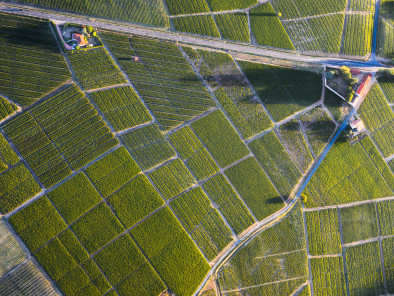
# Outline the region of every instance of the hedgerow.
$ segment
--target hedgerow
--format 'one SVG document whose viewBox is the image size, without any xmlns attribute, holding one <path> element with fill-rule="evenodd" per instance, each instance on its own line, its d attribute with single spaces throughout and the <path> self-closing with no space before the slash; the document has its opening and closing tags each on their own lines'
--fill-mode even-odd
<svg viewBox="0 0 394 296">
<path fill-rule="evenodd" d="M 374 14 L 347 14 L 345 22 L 346 26 L 344 30 L 344 34 L 343 47 L 342 53 L 352 55 L 365 56 L 371 52 L 372 46 L 373 30 L 374 18 Z"/>
<path fill-rule="evenodd" d="M 210 198 L 215 204 L 226 219 L 229 224 L 236 234 L 240 233 L 254 223 L 254 218 L 244 204 L 232 187 L 222 174 L 218 174 L 206 181 L 203 185 L 203 187 L 207 193 Z"/>
<path fill-rule="evenodd" d="M 184 193 L 171 202 L 170 205 L 179 220 L 188 232 L 208 260 L 213 260 L 224 248 L 232 240 L 231 236 L 231 232 L 217 211 L 217 210 L 211 207 L 210 201 L 200 187 L 196 187 L 185 193 Z"/>
<path fill-rule="evenodd" d="M 171 134 L 169 138 L 174 147 L 177 151 L 183 160 L 193 173 L 199 181 L 203 180 L 209 177 L 218 172 L 219 168 L 208 152 L 194 133 L 189 126 L 188 126 Z"/>
<path fill-rule="evenodd" d="M 137 222 L 164 204 L 164 202 L 156 190 L 146 177 L 145 175 L 138 175 L 137 177 L 125 185 L 108 198 L 108 203 L 122 223 L 128 228 L 132 226 Z"/>
<path fill-rule="evenodd" d="M 18 109 L 18 107 L 14 104 L 4 98 L 0 96 L 0 121 L 14 114 Z"/>
<path fill-rule="evenodd" d="M 225 174 L 248 207 L 259 221 L 267 217 L 283 207 L 283 203 L 278 192 L 276 190 L 265 173 L 259 165 L 255 158 L 250 157 L 225 171 Z"/>
<path fill-rule="evenodd" d="M 243 9 L 247 8 L 254 5 L 258 3 L 257 0 L 207 0 L 208 3 L 210 8 L 214 11 L 230 10 Z"/>
<path fill-rule="evenodd" d="M 92 93 L 90 95 L 96 104 L 116 131 L 119 131 L 146 123 L 152 120 L 152 119 L 148 111 L 132 88 L 128 86 L 124 87 L 113 88 Z"/>
<path fill-rule="evenodd" d="M 387 236 L 394 235 L 394 201 L 390 200 L 386 201 L 380 201 L 376 203 L 376 208 L 378 216 L 380 230 L 380 234 L 383 236 Z"/>
<path fill-rule="evenodd" d="M 127 182 L 137 175 L 141 170 L 131 156 L 124 146 L 122 146 L 104 157 L 84 170 L 86 174 L 103 196 L 107 196 L 121 187 Z"/>
<path fill-rule="evenodd" d="M 275 11 L 270 3 L 268 2 L 254 8 L 250 10 L 249 14 L 250 16 L 250 21 L 251 31 L 256 39 L 256 40 L 259 45 L 263 45 L 273 47 L 295 50 L 295 48 L 290 39 L 286 31 L 278 17 L 276 15 Z"/>
<path fill-rule="evenodd" d="M 325 209 L 323 210 L 315 211 L 311 211 L 305 212 L 306 221 L 308 237 L 309 253 L 312 255 L 316 255 L 341 254 L 341 248 L 338 217 L 337 209 Z"/>
<path fill-rule="evenodd" d="M 113 214 L 108 206 L 104 204 L 101 204 L 83 216 L 76 222 L 71 226 L 73 231 L 79 239 L 89 253 L 93 253 L 102 247 L 112 239 L 124 231 L 123 227 L 114 214 Z"/>
<path fill-rule="evenodd" d="M 249 151 L 236 132 L 224 115 L 219 109 L 202 118 L 192 123 L 191 126 L 199 138 L 220 166 L 223 168 L 242 158 L 249 154 Z"/>
<path fill-rule="evenodd" d="M 57 211 L 52 205 L 47 197 L 43 196 L 34 202 L 30 204 L 9 218 L 9 221 L 13 227 L 29 249 L 33 252 L 43 245 L 49 240 L 64 230 L 67 226 Z"/>
<path fill-rule="evenodd" d="M 66 229 L 65 231 L 61 233 L 58 237 L 61 242 L 66 248 L 67 250 L 77 263 L 80 264 L 86 260 L 89 259 L 89 255 L 79 241 L 72 231 L 70 229 Z"/>
<path fill-rule="evenodd" d="M 121 135 L 121 139 L 125 146 L 143 170 L 148 170 L 174 157 L 175 157 L 175 151 L 160 131 L 157 125 L 150 125 L 137 129 L 136 129 Z"/>
<path fill-rule="evenodd" d="M 111 288 L 111 284 L 109 282 L 105 277 L 96 264 L 92 259 L 91 259 L 84 261 L 81 266 L 84 270 L 89 276 L 92 280 L 92 281 L 97 288 L 99 292 L 99 296 L 105 293 Z"/>
<path fill-rule="evenodd" d="M 48 196 L 52 201 L 62 216 L 69 225 L 102 200 L 100 196 L 89 180 L 82 172 L 77 175 L 61 185 L 54 190 L 48 193 Z"/>
<path fill-rule="evenodd" d="M 188 295 L 194 292 L 209 269 L 209 265 L 205 260 L 174 215 L 173 215 L 168 207 L 166 207 L 148 218 L 129 232 L 141 248 L 151 263 L 171 291 L 178 295 Z"/>
<path fill-rule="evenodd" d="M 249 31 L 248 18 L 247 14 L 242 12 L 243 13 L 238 13 L 220 14 L 214 15 L 217 24 L 222 37 L 224 39 L 243 42 L 248 43 L 250 42 L 250 36 Z"/>
<path fill-rule="evenodd" d="M 148 176 L 164 198 L 168 200 L 176 196 L 192 186 L 196 181 L 193 176 L 182 161 L 178 158 L 165 165 L 160 167 L 149 174 Z"/>
<path fill-rule="evenodd" d="M 35 195 L 41 191 L 41 189 L 39 185 L 24 164 L 21 162 L 15 166 L 7 170 L 0 175 L 0 212 L 4 214 L 9 212 L 16 208 Z"/>
</svg>

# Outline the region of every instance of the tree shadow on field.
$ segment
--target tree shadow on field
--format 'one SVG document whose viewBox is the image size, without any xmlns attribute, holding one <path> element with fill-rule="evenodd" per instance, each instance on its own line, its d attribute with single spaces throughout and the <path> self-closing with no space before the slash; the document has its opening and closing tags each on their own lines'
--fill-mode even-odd
<svg viewBox="0 0 394 296">
<path fill-rule="evenodd" d="M 9 44 L 14 45 L 22 46 L 27 48 L 29 47 L 33 47 L 47 51 L 53 53 L 60 53 L 56 41 L 55 36 L 53 35 L 48 22 L 40 22 L 36 24 L 22 24 L 16 27 L 0 28 L 0 33 L 2 34 Z"/>
<path fill-rule="evenodd" d="M 266 204 L 278 204 L 283 203 L 283 201 L 279 195 L 278 197 L 276 197 L 270 198 L 266 200 Z M 288 197 L 284 196 L 284 198 L 286 201 Z"/>
<path fill-rule="evenodd" d="M 385 2 L 381 3 L 381 12 L 383 13 L 392 14 L 390 15 L 394 14 L 394 2 L 383 1 Z"/>
</svg>

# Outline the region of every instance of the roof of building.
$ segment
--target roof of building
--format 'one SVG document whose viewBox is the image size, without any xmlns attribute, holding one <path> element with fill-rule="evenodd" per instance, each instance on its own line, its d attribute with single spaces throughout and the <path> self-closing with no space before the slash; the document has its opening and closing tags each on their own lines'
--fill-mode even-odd
<svg viewBox="0 0 394 296">
<path fill-rule="evenodd" d="M 78 42 L 79 45 L 82 46 L 86 45 L 85 38 L 82 34 L 74 33 L 72 35 L 72 39 Z"/>
<path fill-rule="evenodd" d="M 356 94 L 360 95 L 365 91 L 365 87 L 367 86 L 371 79 L 372 75 L 370 74 L 366 75 L 365 75 L 362 80 L 361 83 L 357 89 Z"/>
<path fill-rule="evenodd" d="M 358 120 L 355 120 L 351 122 L 350 121 L 350 125 L 352 129 L 356 129 L 357 131 L 361 131 L 365 130 L 365 126 L 362 120 L 360 119 L 356 119 Z"/>
</svg>

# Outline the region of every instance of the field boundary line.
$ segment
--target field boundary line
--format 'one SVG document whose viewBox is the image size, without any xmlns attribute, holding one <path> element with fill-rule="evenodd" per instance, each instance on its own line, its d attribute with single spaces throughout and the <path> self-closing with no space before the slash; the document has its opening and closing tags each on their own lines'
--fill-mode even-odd
<svg viewBox="0 0 394 296">
<path fill-rule="evenodd" d="M 307 226 L 305 211 L 302 210 L 306 207 L 305 206 L 302 202 L 301 204 L 301 211 L 303 220 L 304 228 L 304 234 L 307 258 L 308 271 L 309 275 L 309 279 L 311 296 L 314 296 L 313 282 L 312 269 L 310 261 L 310 259 L 309 242 L 309 236 Z"/>
<path fill-rule="evenodd" d="M 254 257 L 254 259 L 263 259 L 271 257 L 273 257 L 277 256 L 290 254 L 304 251 L 307 251 L 307 249 L 305 248 L 302 249 L 286 252 L 274 254 L 272 254 L 265 256 Z"/>
<path fill-rule="evenodd" d="M 99 88 L 86 90 L 85 93 L 89 93 L 96 92 L 104 90 L 116 88 L 121 87 L 130 86 L 129 83 L 121 83 L 123 84 L 118 84 L 102 87 Z"/>
</svg>

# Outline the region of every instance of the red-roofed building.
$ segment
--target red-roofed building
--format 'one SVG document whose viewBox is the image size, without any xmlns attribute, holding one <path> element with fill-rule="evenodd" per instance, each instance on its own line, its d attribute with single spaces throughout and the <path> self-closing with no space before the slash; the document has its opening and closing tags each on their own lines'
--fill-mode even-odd
<svg viewBox="0 0 394 296">
<path fill-rule="evenodd" d="M 366 91 L 368 88 L 369 82 L 371 81 L 372 75 L 373 74 L 367 74 L 369 75 L 365 75 L 362 80 L 360 85 L 358 87 L 356 93 L 356 95 L 360 97 L 364 96 Z"/>
<path fill-rule="evenodd" d="M 350 69 L 350 73 L 353 75 L 356 75 L 361 74 L 361 71 L 356 69 Z"/>
<path fill-rule="evenodd" d="M 84 46 L 88 43 L 85 42 L 85 38 L 82 34 L 74 33 L 72 35 L 72 40 L 73 40 L 77 41 L 79 46 Z"/>
</svg>

